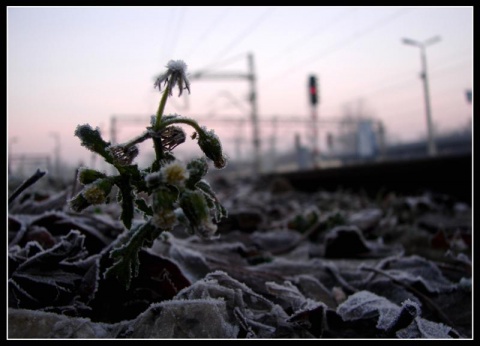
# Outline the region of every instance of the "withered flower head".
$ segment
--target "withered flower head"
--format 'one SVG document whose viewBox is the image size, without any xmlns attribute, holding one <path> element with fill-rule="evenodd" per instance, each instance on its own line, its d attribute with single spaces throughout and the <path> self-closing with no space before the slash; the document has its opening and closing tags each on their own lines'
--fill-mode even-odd
<svg viewBox="0 0 480 346">
<path fill-rule="evenodd" d="M 187 71 L 187 66 L 183 60 L 170 60 L 167 64 L 167 71 L 159 76 L 154 83 L 154 87 L 158 87 L 159 90 L 161 90 L 162 84 L 163 82 L 165 87 L 170 96 L 172 95 L 172 91 L 175 85 L 178 85 L 179 89 L 179 95 L 180 97 L 184 89 L 187 89 L 190 94 L 190 83 L 187 76 L 186 69 Z"/>
</svg>

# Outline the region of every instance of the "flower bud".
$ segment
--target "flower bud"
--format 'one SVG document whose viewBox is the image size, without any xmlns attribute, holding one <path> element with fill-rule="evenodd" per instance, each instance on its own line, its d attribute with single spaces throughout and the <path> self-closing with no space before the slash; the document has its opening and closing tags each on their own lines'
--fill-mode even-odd
<svg viewBox="0 0 480 346">
<path fill-rule="evenodd" d="M 88 185 L 86 185 L 82 192 L 83 197 L 87 200 L 88 203 L 93 204 L 101 204 L 105 202 L 106 198 L 111 191 L 112 187 L 112 182 L 108 179 L 99 179 L 94 182 Z"/>
<path fill-rule="evenodd" d="M 178 192 L 174 189 L 170 189 L 164 186 L 155 190 L 152 195 L 152 207 L 154 211 L 161 209 L 172 209 L 178 198 Z"/>
<path fill-rule="evenodd" d="M 152 217 L 151 221 L 153 225 L 157 228 L 164 230 L 168 230 L 173 228 L 176 225 L 177 221 L 176 215 L 173 210 L 160 210 L 162 211 L 157 211 Z"/>
<path fill-rule="evenodd" d="M 152 221 L 154 225 L 158 228 L 165 229 L 169 229 L 173 227 L 177 222 L 177 218 L 174 210 L 174 206 L 178 198 L 178 194 L 172 190 L 165 187 L 162 187 L 156 190 L 155 190 L 152 196 L 152 204 L 153 214 Z"/>
<path fill-rule="evenodd" d="M 88 123 L 83 125 L 78 125 L 75 131 L 75 136 L 79 137 L 81 141 L 81 145 L 86 147 L 86 148 L 103 156 L 104 158 L 107 154 L 105 148 L 110 144 L 104 141 L 101 137 L 100 131 L 98 127 L 94 130 Z"/>
<path fill-rule="evenodd" d="M 218 137 L 213 130 L 207 130 L 203 128 L 204 131 L 199 131 L 198 142 L 201 149 L 205 154 L 209 158 L 213 161 L 216 168 L 220 169 L 225 167 L 227 162 L 225 156 L 223 155 L 222 148 L 220 141 Z"/>
<path fill-rule="evenodd" d="M 180 206 L 188 220 L 191 228 L 194 232 L 205 238 L 209 238 L 213 236 L 217 230 L 217 226 L 213 224 L 210 218 L 209 209 L 207 202 L 202 192 L 198 191 L 193 191 L 187 190 L 182 195 L 180 199 Z"/>
<path fill-rule="evenodd" d="M 189 173 L 189 177 L 186 183 L 188 187 L 192 188 L 207 174 L 208 170 L 208 164 L 205 158 L 201 157 L 203 158 L 200 158 L 194 159 L 187 164 L 187 169 Z"/>
<path fill-rule="evenodd" d="M 105 174 L 93 169 L 90 169 L 85 167 L 81 167 L 78 172 L 78 180 L 82 185 L 86 185 L 91 183 L 97 180 L 98 179 L 105 178 L 106 176 Z"/>
<path fill-rule="evenodd" d="M 82 211 L 91 205 L 85 198 L 82 194 L 83 193 L 78 193 L 77 195 L 69 200 L 68 203 L 71 209 L 76 212 L 80 212 Z"/>
</svg>

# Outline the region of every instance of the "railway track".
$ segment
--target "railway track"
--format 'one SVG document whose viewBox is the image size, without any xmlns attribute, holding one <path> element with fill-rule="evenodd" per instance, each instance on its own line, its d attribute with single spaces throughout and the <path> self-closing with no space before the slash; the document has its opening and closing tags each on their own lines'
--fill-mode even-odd
<svg viewBox="0 0 480 346">
<path fill-rule="evenodd" d="M 388 161 L 365 164 L 359 164 L 333 168 L 315 169 L 283 173 L 274 173 L 263 175 L 262 180 L 266 182 L 279 177 L 287 179 L 293 187 L 301 191 L 311 192 L 320 190 L 333 191 L 339 189 L 347 189 L 353 191 L 363 192 L 375 197 L 378 193 L 391 191 L 403 195 L 430 191 L 436 193 L 446 194 L 472 206 L 473 187 L 472 174 L 472 155 L 463 155 L 441 156 L 430 158 Z"/>
</svg>

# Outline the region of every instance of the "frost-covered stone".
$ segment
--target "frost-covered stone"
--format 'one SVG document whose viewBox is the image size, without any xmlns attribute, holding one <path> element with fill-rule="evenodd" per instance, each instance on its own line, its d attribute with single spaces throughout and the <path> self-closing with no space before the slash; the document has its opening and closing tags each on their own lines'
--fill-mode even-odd
<svg viewBox="0 0 480 346">
<path fill-rule="evenodd" d="M 228 322 L 228 316 L 225 301 L 218 299 L 195 299 L 193 300 L 176 300 L 166 301 L 153 305 L 146 311 L 139 316 L 129 327 L 131 332 L 124 336 L 132 338 L 235 338 L 238 332 L 238 328 Z"/>
<path fill-rule="evenodd" d="M 88 319 L 84 318 L 75 318 L 53 313 L 32 310 L 14 309 L 10 308 L 8 311 L 8 338 L 12 339 L 65 338 L 80 338 L 84 339 L 95 338 L 108 338 L 115 334 L 115 326 L 99 323 L 94 323 Z"/>
</svg>

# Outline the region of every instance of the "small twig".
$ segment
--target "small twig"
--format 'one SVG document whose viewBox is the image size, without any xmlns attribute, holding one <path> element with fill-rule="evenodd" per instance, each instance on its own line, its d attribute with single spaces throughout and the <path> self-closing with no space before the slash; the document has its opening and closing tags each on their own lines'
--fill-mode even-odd
<svg viewBox="0 0 480 346">
<path fill-rule="evenodd" d="M 249 325 L 245 317 L 242 313 L 240 309 L 238 307 L 234 307 L 233 312 L 233 313 L 240 325 L 244 330 L 247 334 L 247 337 L 250 338 L 255 338 L 256 336 L 255 332 L 252 329 Z"/>
<path fill-rule="evenodd" d="M 29 178 L 22 183 L 12 194 L 9 198 L 8 200 L 8 204 L 12 203 L 14 199 L 18 197 L 24 190 L 35 183 L 47 173 L 38 169 L 37 170 L 37 171 Z"/>
<path fill-rule="evenodd" d="M 331 275 L 333 275 L 336 280 L 342 287 L 346 292 L 348 294 L 352 294 L 358 292 L 358 289 L 357 289 L 349 284 L 337 271 L 337 270 L 330 265 L 326 265 L 325 268 Z"/>
<path fill-rule="evenodd" d="M 464 262 L 459 261 L 458 264 L 452 264 L 436 261 L 431 261 L 442 270 L 455 271 L 453 272 L 468 274 L 466 275 L 471 275 L 471 271 L 472 267 L 471 264 Z"/>
<path fill-rule="evenodd" d="M 387 257 L 379 262 L 376 266 L 376 269 L 379 270 L 384 269 L 390 262 L 395 257 Z M 362 285 L 366 285 L 372 281 L 377 277 L 377 272 L 372 271 L 369 275 L 365 280 L 362 280 Z"/>
<path fill-rule="evenodd" d="M 76 192 L 77 187 L 78 183 L 78 179 L 79 171 L 80 167 L 78 167 L 75 171 L 74 179 L 73 182 L 70 193 L 69 199 L 73 198 Z"/>
</svg>

